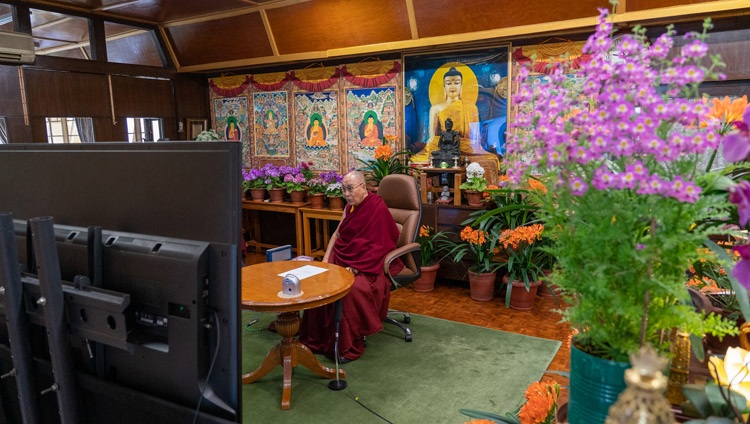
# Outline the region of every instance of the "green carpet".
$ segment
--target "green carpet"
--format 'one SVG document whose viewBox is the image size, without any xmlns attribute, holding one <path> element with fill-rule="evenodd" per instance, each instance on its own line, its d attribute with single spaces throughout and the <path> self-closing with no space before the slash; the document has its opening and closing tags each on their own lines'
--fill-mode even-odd
<svg viewBox="0 0 750 424">
<path fill-rule="evenodd" d="M 540 379 L 560 346 L 561 342 L 499 331 L 412 314 L 411 328 L 414 335 L 413 343 L 406 343 L 398 327 L 387 325 L 383 331 L 368 338 L 366 352 L 360 359 L 343 366 L 347 373 L 348 388 L 339 392 L 328 389 L 329 380 L 320 378 L 301 366 L 294 369 L 290 410 L 282 411 L 280 407 L 282 388 L 282 371 L 279 367 L 255 383 L 244 385 L 242 390 L 244 424 L 286 423 L 382 423 L 386 422 L 355 401 L 355 396 L 364 405 L 394 424 L 443 423 L 462 423 L 470 419 L 457 412 L 461 407 L 505 414 L 516 409 L 522 403 L 524 391 L 529 384 Z M 243 313 L 243 324 L 259 316 L 260 321 L 242 332 L 242 372 L 247 373 L 255 369 L 272 346 L 278 342 L 280 336 L 265 330 L 265 326 L 276 314 L 247 312 Z M 322 356 L 318 356 L 323 364 L 333 367 L 332 362 Z"/>
</svg>

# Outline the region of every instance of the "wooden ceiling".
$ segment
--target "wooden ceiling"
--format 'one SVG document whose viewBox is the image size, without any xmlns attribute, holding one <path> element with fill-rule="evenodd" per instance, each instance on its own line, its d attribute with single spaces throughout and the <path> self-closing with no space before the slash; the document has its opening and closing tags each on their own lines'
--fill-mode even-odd
<svg viewBox="0 0 750 424">
<path fill-rule="evenodd" d="M 109 38 L 138 35 L 147 42 L 138 26 L 153 28 L 164 41 L 165 53 L 180 72 L 213 72 L 293 62 L 318 61 L 337 57 L 360 56 L 433 48 L 446 45 L 460 46 L 468 43 L 491 42 L 585 32 L 590 32 L 599 7 L 608 7 L 608 0 L 569 0 L 565 1 L 533 0 L 27 0 L 0 0 L 0 30 L 9 30 L 3 16 L 9 13 L 10 7 L 1 3 L 26 5 L 32 8 L 32 30 L 40 50 L 63 52 L 72 45 L 85 55 L 88 48 L 88 25 L 86 17 L 99 16 L 105 18 L 109 50 Z M 616 20 L 625 25 L 637 22 L 668 22 L 677 19 L 700 19 L 704 16 L 736 16 L 750 14 L 750 0 L 621 0 Z M 157 53 L 147 51 L 131 39 L 130 43 L 120 43 L 119 49 L 135 49 L 158 58 Z"/>
</svg>

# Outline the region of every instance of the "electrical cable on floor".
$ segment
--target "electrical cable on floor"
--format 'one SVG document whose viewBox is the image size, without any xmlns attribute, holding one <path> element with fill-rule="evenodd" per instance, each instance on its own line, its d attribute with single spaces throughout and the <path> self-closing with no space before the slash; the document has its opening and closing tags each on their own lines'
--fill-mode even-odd
<svg viewBox="0 0 750 424">
<path fill-rule="evenodd" d="M 354 394 L 354 393 L 351 389 L 351 384 L 348 384 L 347 387 L 352 399 L 365 409 L 384 421 L 389 424 L 394 424 L 386 418 L 382 416 L 366 405 L 360 401 L 358 396 Z"/>
<path fill-rule="evenodd" d="M 260 313 L 246 324 L 244 326 L 245 331 L 252 332 L 257 332 L 263 330 L 263 328 L 261 327 L 253 327 L 254 324 L 258 323 L 262 315 L 262 313 Z"/>
<path fill-rule="evenodd" d="M 221 334 L 218 316 L 216 312 L 212 310 L 213 321 L 213 325 L 216 329 L 217 337 L 216 343 L 216 347 L 207 373 L 205 382 L 200 394 L 199 400 L 194 412 L 193 424 L 195 424 L 199 415 L 200 409 L 201 404 L 204 397 L 205 391 L 208 386 L 210 379 L 219 351 L 221 344 Z"/>
</svg>

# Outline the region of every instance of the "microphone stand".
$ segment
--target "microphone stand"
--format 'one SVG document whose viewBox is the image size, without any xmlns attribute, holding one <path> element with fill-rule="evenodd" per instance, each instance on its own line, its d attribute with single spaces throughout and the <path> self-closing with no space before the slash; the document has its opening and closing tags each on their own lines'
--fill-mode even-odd
<svg viewBox="0 0 750 424">
<path fill-rule="evenodd" d="M 329 382 L 329 389 L 337 391 L 345 389 L 348 383 L 344 380 L 340 380 L 339 375 L 339 354 L 338 350 L 339 334 L 339 327 L 342 316 L 342 299 L 336 300 L 334 317 L 335 325 L 335 333 L 334 356 L 336 379 Z"/>
</svg>

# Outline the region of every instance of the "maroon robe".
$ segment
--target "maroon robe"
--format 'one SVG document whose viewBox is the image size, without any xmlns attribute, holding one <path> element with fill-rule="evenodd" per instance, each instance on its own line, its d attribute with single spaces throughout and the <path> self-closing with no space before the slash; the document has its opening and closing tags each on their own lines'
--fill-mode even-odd
<svg viewBox="0 0 750 424">
<path fill-rule="evenodd" d="M 357 206 L 346 205 L 345 215 L 338 228 L 338 235 L 329 257 L 329 262 L 358 270 L 351 290 L 342 300 L 342 319 L 339 329 L 339 354 L 346 359 L 357 359 L 364 353 L 364 337 L 380 331 L 383 327 L 382 322 L 387 314 L 390 295 L 390 281 L 382 271 L 385 255 L 394 249 L 399 236 L 399 231 L 387 207 L 381 197 L 370 194 Z M 299 334 L 299 341 L 307 346 L 315 352 L 324 353 L 330 357 L 334 354 L 335 331 L 334 316 L 334 303 L 320 307 L 304 311 Z M 403 268 L 403 263 L 399 260 L 394 260 L 390 267 L 391 273 L 399 273 Z"/>
</svg>

